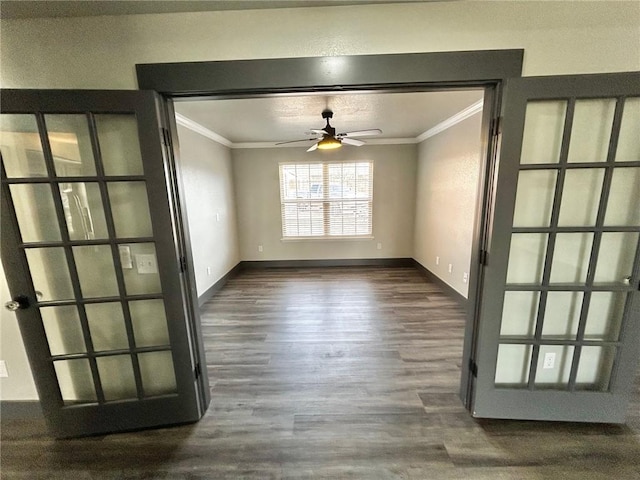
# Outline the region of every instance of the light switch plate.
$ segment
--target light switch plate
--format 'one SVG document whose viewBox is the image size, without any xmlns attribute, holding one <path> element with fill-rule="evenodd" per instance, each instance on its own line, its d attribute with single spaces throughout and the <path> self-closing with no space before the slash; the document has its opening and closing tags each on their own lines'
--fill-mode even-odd
<svg viewBox="0 0 640 480">
<path fill-rule="evenodd" d="M 5 378 L 9 376 L 8 373 L 8 371 L 6 367 L 6 363 L 4 360 L 0 360 L 0 378 Z"/>
<path fill-rule="evenodd" d="M 140 274 L 153 274 L 158 272 L 157 263 L 155 255 L 151 254 L 135 254 L 137 272 Z"/>
</svg>

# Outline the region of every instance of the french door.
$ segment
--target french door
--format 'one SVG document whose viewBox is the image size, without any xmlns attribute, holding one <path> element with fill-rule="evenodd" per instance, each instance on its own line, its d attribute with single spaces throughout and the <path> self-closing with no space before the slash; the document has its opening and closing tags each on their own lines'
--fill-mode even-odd
<svg viewBox="0 0 640 480">
<path fill-rule="evenodd" d="M 49 91 L 3 90 L 0 120 L 0 149 L 2 156 L 2 262 L 13 299 L 6 307 L 15 310 L 43 410 L 53 434 L 61 438 L 197 421 L 202 415 L 208 403 L 202 393 L 206 375 L 198 374 L 198 335 L 194 332 L 185 277 L 171 159 L 162 125 L 162 100 L 153 92 L 131 91 Z"/>
<path fill-rule="evenodd" d="M 640 348 L 640 73 L 617 74 L 513 79 L 507 82 L 502 107 L 500 150 L 486 265 L 484 271 L 476 349 L 477 376 L 471 410 L 475 417 L 623 423 L 637 368 Z"/>
</svg>

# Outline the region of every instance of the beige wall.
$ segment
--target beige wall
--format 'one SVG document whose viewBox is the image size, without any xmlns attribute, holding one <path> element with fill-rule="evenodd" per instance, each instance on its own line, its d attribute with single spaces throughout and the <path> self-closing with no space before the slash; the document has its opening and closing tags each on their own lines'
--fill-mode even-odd
<svg viewBox="0 0 640 480">
<path fill-rule="evenodd" d="M 327 259 L 362 258 L 407 258 L 412 256 L 416 155 L 416 145 L 383 145 L 379 146 L 346 147 L 332 152 L 317 152 L 308 153 L 302 148 L 242 149 L 233 150 L 234 171 L 238 210 L 238 226 L 242 260 Z M 325 158 L 339 160 L 374 160 L 373 239 L 352 240 L 282 241 L 281 211 L 280 207 L 278 162 L 312 161 Z M 258 252 L 258 244 L 263 245 L 263 253 Z M 377 243 L 382 243 L 382 249 L 377 250 Z"/>
<path fill-rule="evenodd" d="M 178 134 L 180 145 L 180 166 L 182 175 L 195 272 L 197 293 L 201 295 L 240 261 L 238 243 L 235 202 L 230 149 L 180 125 L 178 125 Z"/>
<path fill-rule="evenodd" d="M 475 211 L 478 193 L 478 179 L 481 154 L 481 112 L 472 116 L 448 129 L 422 142 L 418 147 L 418 156 L 414 256 L 417 261 L 439 277 L 465 297 L 468 295 L 468 283 L 463 280 L 463 275 L 469 272 Z M 436 256 L 440 257 L 439 264 L 436 264 Z M 450 263 L 452 267 L 452 272 L 447 271 Z"/>
</svg>

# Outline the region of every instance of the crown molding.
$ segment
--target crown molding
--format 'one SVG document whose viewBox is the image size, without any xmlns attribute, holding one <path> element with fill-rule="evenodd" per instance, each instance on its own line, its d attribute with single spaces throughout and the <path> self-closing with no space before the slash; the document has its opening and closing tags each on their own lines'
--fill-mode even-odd
<svg viewBox="0 0 640 480">
<path fill-rule="evenodd" d="M 483 100 L 480 100 L 450 117 L 424 132 L 416 138 L 418 144 L 419 143 L 444 131 L 472 116 L 482 111 L 483 105 Z"/>
<path fill-rule="evenodd" d="M 227 147 L 232 148 L 233 144 L 231 141 L 220 135 L 212 131 L 198 123 L 181 114 L 176 112 L 175 115 L 177 124 L 195 132 L 208 138 Z"/>
</svg>

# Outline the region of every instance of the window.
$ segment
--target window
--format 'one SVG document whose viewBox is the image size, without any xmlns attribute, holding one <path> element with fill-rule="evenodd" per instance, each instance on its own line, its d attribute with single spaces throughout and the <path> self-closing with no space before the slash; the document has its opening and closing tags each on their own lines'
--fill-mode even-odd
<svg viewBox="0 0 640 480">
<path fill-rule="evenodd" d="M 280 183 L 283 238 L 354 237 L 372 235 L 373 162 L 368 161 L 360 162 L 333 162 L 293 164 L 285 163 L 280 164 Z"/>
</svg>

